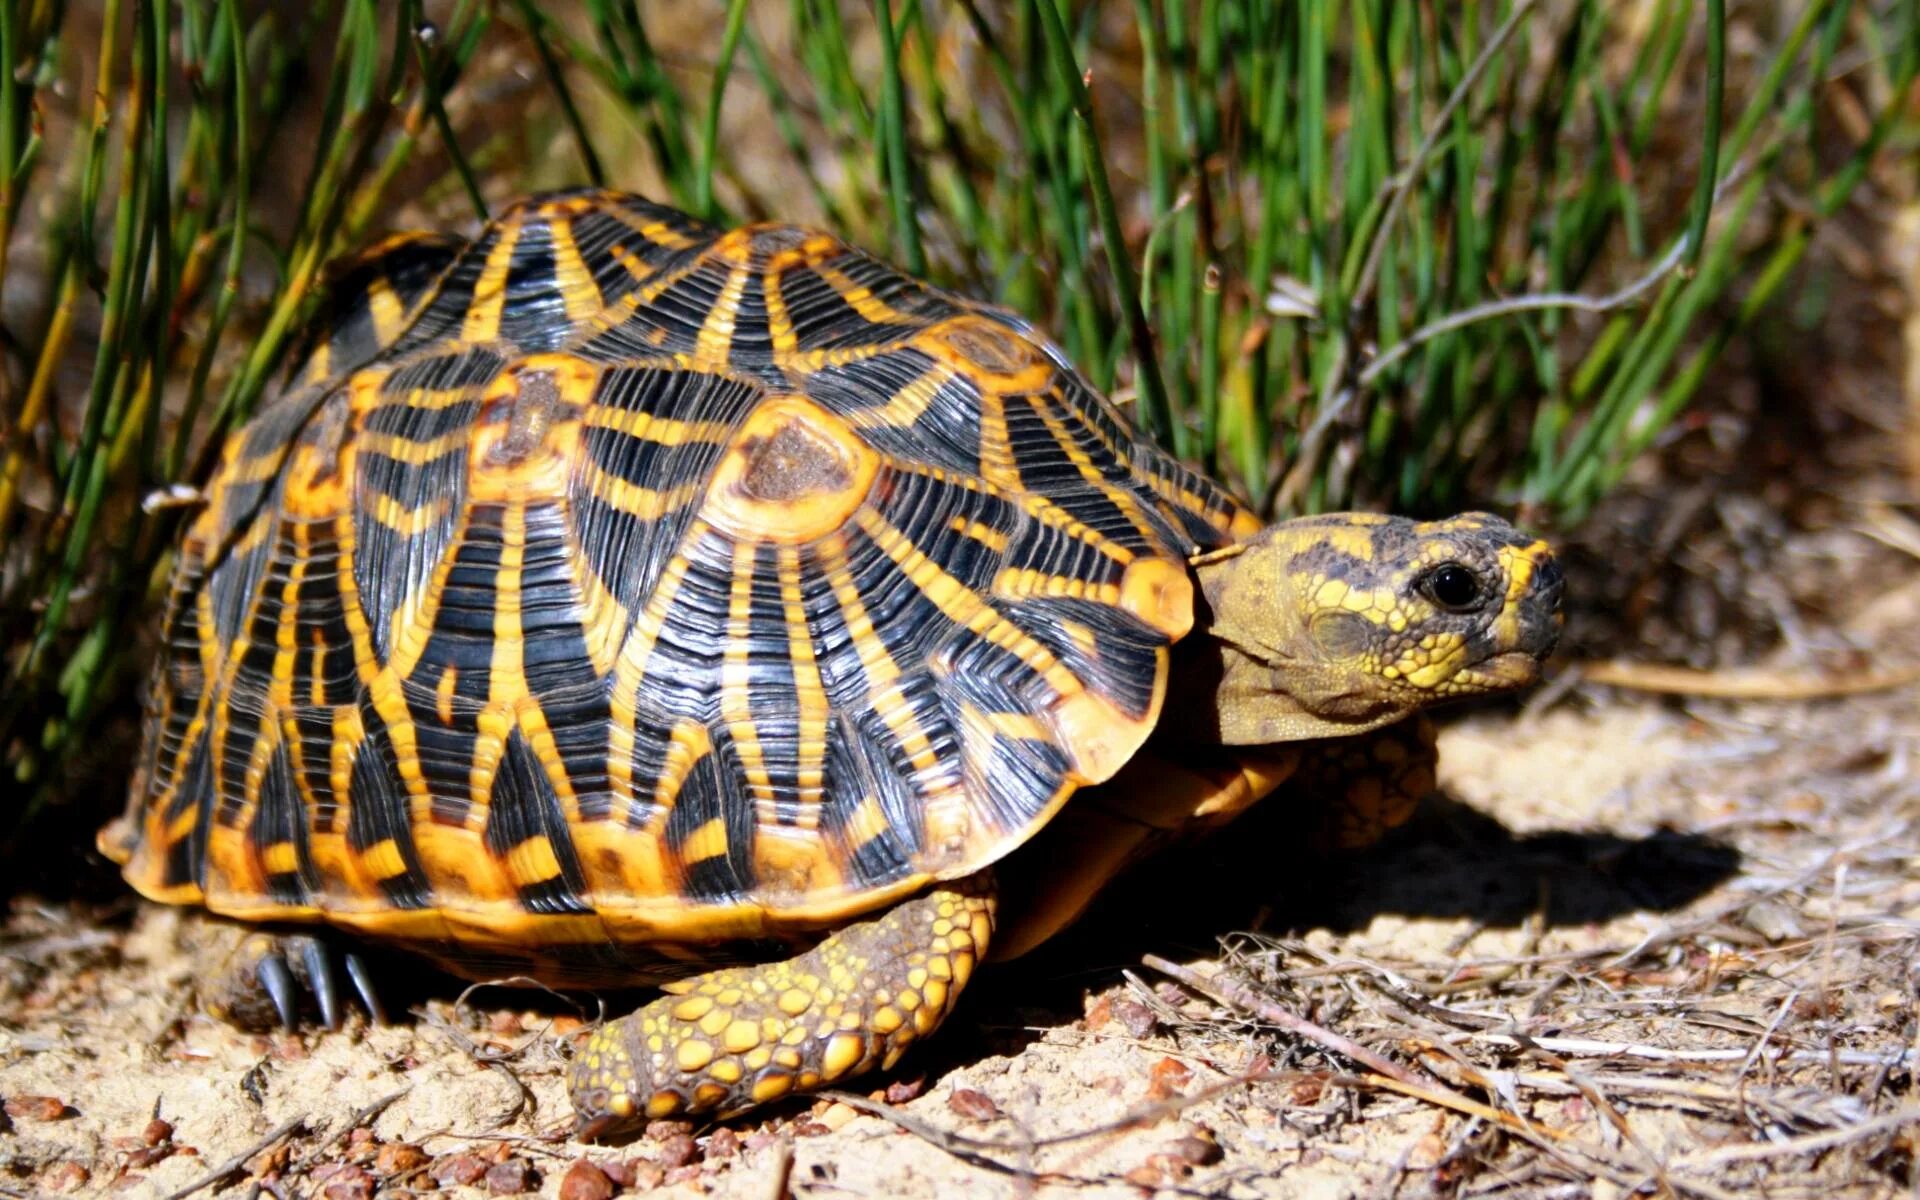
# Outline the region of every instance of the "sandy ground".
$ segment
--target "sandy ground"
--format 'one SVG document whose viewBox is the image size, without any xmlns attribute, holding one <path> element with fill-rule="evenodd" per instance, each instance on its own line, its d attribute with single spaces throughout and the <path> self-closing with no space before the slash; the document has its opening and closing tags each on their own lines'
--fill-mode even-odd
<svg viewBox="0 0 1920 1200">
<path fill-rule="evenodd" d="M 1911 767 L 1920 732 L 1910 690 L 1795 702 L 1657 701 L 1579 687 L 1520 712 L 1475 714 L 1445 732 L 1443 793 L 1413 825 L 1370 853 L 1300 862 L 1283 813 L 1258 812 L 1232 837 L 1182 853 L 1135 879 L 1065 942 L 981 977 L 952 1029 L 853 1100 L 893 1110 L 890 1120 L 826 1099 L 713 1131 L 666 1125 L 623 1147 L 571 1144 L 561 1079 L 574 1010 L 496 989 L 470 996 L 433 977 L 397 981 L 423 997 L 399 1024 L 295 1036 L 246 1036 L 199 1014 L 194 996 L 205 926 L 174 911 L 17 902 L 0 945 L 0 1084 L 11 1130 L 0 1136 L 0 1193 L 307 1195 L 495 1194 L 522 1188 L 587 1200 L 623 1183 L 673 1196 L 808 1197 L 1586 1195 L 1884 1195 L 1912 1186 L 1916 948 L 1920 895 L 1913 834 L 1920 802 Z M 1884 661 L 1920 662 L 1920 578 L 1867 604 L 1845 632 Z M 1261 1002 L 1309 1019 L 1389 1059 L 1396 1080 L 1247 1011 Z M 1195 994 L 1141 964 L 1148 952 L 1190 965 L 1235 1006 Z"/>
</svg>

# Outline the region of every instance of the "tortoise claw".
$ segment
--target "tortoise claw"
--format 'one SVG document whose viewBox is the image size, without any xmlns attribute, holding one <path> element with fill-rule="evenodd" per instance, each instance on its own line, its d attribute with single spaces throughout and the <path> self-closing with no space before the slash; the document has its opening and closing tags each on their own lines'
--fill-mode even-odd
<svg viewBox="0 0 1920 1200">
<path fill-rule="evenodd" d="M 295 1028 L 299 1011 L 297 983 L 284 957 L 277 950 L 262 957 L 256 965 L 255 973 L 259 983 L 270 999 L 283 1028 L 290 1031 Z"/>
<path fill-rule="evenodd" d="M 209 1013 L 237 1026 L 261 1033 L 276 1028 L 289 1031 L 316 1024 L 330 1031 L 341 1029 L 354 996 L 358 995 L 375 1023 L 385 1023 L 387 1017 L 374 989 L 373 974 L 362 955 L 346 951 L 336 938 L 323 934 L 255 932 L 249 934 L 232 949 L 224 969 L 213 973 L 202 999 Z"/>
<path fill-rule="evenodd" d="M 341 1003 L 334 961 L 327 948 L 319 938 L 307 938 L 302 947 L 303 963 L 306 969 L 307 983 L 319 1007 L 323 1026 L 330 1031 L 338 1030 L 341 1023 Z"/>
<path fill-rule="evenodd" d="M 372 973 L 363 957 L 357 953 L 350 951 L 343 956 L 346 972 L 374 1024 L 387 1024 L 387 1016 L 374 983 Z"/>
</svg>

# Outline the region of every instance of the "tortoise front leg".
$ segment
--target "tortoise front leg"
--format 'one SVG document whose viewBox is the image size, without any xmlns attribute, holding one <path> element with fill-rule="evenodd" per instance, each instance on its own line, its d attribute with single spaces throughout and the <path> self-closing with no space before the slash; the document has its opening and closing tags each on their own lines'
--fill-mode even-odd
<svg viewBox="0 0 1920 1200">
<path fill-rule="evenodd" d="M 1008 921 L 994 949 L 999 959 L 1017 958 L 1072 924 L 1116 877 L 1168 845 L 1214 831 L 1259 804 L 1263 812 L 1254 836 L 1274 836 L 1286 845 L 1303 844 L 1315 852 L 1367 846 L 1410 818 L 1435 785 L 1435 728 L 1425 716 L 1416 716 L 1361 735 L 1234 749 L 1214 755 L 1190 751 L 1176 760 L 1155 745 L 1135 758 L 1109 783 L 1076 794 L 1022 852 L 1028 862 L 1071 863 L 1072 869 L 1028 872 L 1009 880 Z"/>
<path fill-rule="evenodd" d="M 1304 825 L 1311 844 L 1326 849 L 1356 849 L 1370 845 L 1413 817 L 1420 803 L 1436 789 L 1437 732 L 1429 717 L 1419 714 L 1364 735 L 1301 744 L 1297 769 L 1268 801 L 1268 813 L 1283 813 Z"/>
<path fill-rule="evenodd" d="M 668 994 L 595 1032 L 575 1057 L 569 1072 L 569 1092 L 585 1139 L 646 1119 L 686 1115 L 726 1116 L 797 1093 L 808 1092 L 878 1066 L 890 1067 L 911 1043 L 933 1032 L 948 1014 L 987 945 L 993 929 L 997 897 L 990 877 L 985 874 L 941 885 L 876 917 L 840 928 L 808 952 L 784 961 L 718 970 L 669 985 Z"/>
</svg>

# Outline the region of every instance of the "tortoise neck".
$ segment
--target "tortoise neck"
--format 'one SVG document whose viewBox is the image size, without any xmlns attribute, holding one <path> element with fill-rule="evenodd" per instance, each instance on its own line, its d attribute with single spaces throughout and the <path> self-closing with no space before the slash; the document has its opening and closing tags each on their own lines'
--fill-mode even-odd
<svg viewBox="0 0 1920 1200">
<path fill-rule="evenodd" d="M 1406 714 L 1388 691 L 1355 686 L 1352 673 L 1316 654 L 1300 618 L 1301 605 L 1290 589 L 1291 548 L 1258 538 L 1232 553 L 1206 557 L 1196 564 L 1193 631 L 1173 647 L 1169 687 L 1160 729 L 1185 743 L 1230 746 L 1271 745 L 1314 738 L 1348 736 L 1377 728 Z"/>
</svg>

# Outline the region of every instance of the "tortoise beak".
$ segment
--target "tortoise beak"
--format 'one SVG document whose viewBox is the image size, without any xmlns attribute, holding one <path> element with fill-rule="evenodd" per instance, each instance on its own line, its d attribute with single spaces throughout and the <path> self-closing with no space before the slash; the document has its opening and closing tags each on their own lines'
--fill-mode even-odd
<svg viewBox="0 0 1920 1200">
<path fill-rule="evenodd" d="M 1503 649 L 1498 657 L 1523 656 L 1537 663 L 1547 658 L 1555 649 L 1564 623 L 1561 607 L 1565 586 L 1564 572 L 1547 541 L 1517 534 L 1498 552 L 1508 580 L 1508 588 L 1502 613 L 1495 628 L 1495 644 Z"/>
<path fill-rule="evenodd" d="M 1536 659 L 1544 660 L 1554 651 L 1564 626 L 1564 614 L 1561 608 L 1564 592 L 1564 572 L 1545 544 L 1540 542 L 1541 556 L 1536 563 L 1531 589 L 1521 600 L 1519 613 L 1520 649 Z"/>
</svg>

